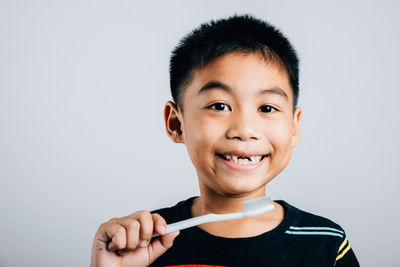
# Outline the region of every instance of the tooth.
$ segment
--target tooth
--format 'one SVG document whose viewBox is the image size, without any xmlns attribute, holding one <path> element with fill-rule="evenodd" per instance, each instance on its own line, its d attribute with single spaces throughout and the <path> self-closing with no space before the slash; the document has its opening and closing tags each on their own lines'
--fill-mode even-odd
<svg viewBox="0 0 400 267">
<path fill-rule="evenodd" d="M 238 161 L 237 156 L 232 156 L 232 158 L 234 162 L 234 163 L 238 163 Z"/>
<path fill-rule="evenodd" d="M 227 160 L 230 160 L 231 159 L 231 155 L 227 155 L 225 156 Z"/>
<path fill-rule="evenodd" d="M 251 162 L 255 163 L 254 162 L 256 161 L 256 157 L 255 156 L 251 156 Z"/>
</svg>

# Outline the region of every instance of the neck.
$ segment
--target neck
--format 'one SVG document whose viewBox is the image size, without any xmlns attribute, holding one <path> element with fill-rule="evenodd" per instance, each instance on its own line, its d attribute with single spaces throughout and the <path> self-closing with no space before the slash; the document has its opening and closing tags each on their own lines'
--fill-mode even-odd
<svg viewBox="0 0 400 267">
<path fill-rule="evenodd" d="M 271 230 L 277 226 L 282 222 L 284 215 L 284 210 L 278 203 L 274 202 L 274 210 L 254 216 L 231 220 L 203 224 L 198 226 L 200 228 L 216 236 L 231 237 L 246 237 L 255 236 Z M 247 200 L 253 199 L 265 196 L 265 187 L 259 189 L 250 194 L 230 196 L 221 195 L 214 192 L 200 187 L 202 195 L 194 200 L 191 209 L 192 217 L 195 217 L 211 213 L 218 214 L 239 212 L 243 212 L 243 202 Z"/>
<path fill-rule="evenodd" d="M 204 215 L 209 213 L 213 213 L 218 214 L 239 212 L 243 211 L 243 202 L 249 200 L 265 196 L 265 187 L 258 189 L 250 194 L 236 195 L 224 195 L 218 194 L 213 191 L 205 189 L 201 190 L 201 197 L 196 199 L 196 211 L 195 209 L 196 216 Z"/>
</svg>

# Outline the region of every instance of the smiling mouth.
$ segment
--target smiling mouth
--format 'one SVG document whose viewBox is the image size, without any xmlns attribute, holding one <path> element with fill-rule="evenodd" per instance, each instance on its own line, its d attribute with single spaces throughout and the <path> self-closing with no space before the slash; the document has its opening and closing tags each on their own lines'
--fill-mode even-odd
<svg viewBox="0 0 400 267">
<path fill-rule="evenodd" d="M 241 156 L 229 154 L 225 154 L 227 155 L 217 153 L 216 155 L 226 161 L 227 161 L 240 165 L 253 165 L 258 163 L 264 159 L 265 157 L 269 157 L 270 155 L 271 154 L 261 155 L 257 155 L 246 157 L 248 156 Z"/>
</svg>

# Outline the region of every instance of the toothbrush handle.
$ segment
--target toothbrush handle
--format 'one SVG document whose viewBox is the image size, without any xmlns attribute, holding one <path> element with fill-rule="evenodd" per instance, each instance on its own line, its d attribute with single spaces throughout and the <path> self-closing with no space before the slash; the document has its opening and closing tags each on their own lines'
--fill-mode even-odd
<svg viewBox="0 0 400 267">
<path fill-rule="evenodd" d="M 166 233 L 175 232 L 173 231 L 185 229 L 191 227 L 201 224 L 206 223 L 219 221 L 236 219 L 239 218 L 244 217 L 244 213 L 242 212 L 237 212 L 239 213 L 221 214 L 209 214 L 201 216 L 195 217 L 167 225 Z M 158 234 L 154 234 L 152 237 L 160 236 Z"/>
<path fill-rule="evenodd" d="M 243 217 L 243 212 L 238 212 L 240 213 L 222 214 L 209 214 L 192 218 L 178 222 L 167 225 L 167 228 L 166 233 L 169 233 L 178 230 L 180 230 L 195 226 L 200 224 L 219 221 L 226 220 L 234 219 L 238 218 Z"/>
</svg>

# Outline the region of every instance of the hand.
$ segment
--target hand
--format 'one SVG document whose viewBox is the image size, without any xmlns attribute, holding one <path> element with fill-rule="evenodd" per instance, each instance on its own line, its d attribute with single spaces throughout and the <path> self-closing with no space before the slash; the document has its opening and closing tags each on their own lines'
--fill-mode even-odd
<svg viewBox="0 0 400 267">
<path fill-rule="evenodd" d="M 164 253 L 173 245 L 173 241 L 179 233 L 179 230 L 165 235 L 166 220 L 157 213 L 152 214 L 146 210 L 142 210 L 125 217 L 119 218 L 114 218 L 105 223 L 101 224 L 95 235 L 92 248 L 91 263 L 91 267 L 101 267 L 105 266 L 109 267 L 138 266 L 147 266 Z M 154 232 L 158 233 L 161 236 L 149 243 L 149 242 Z"/>
</svg>

